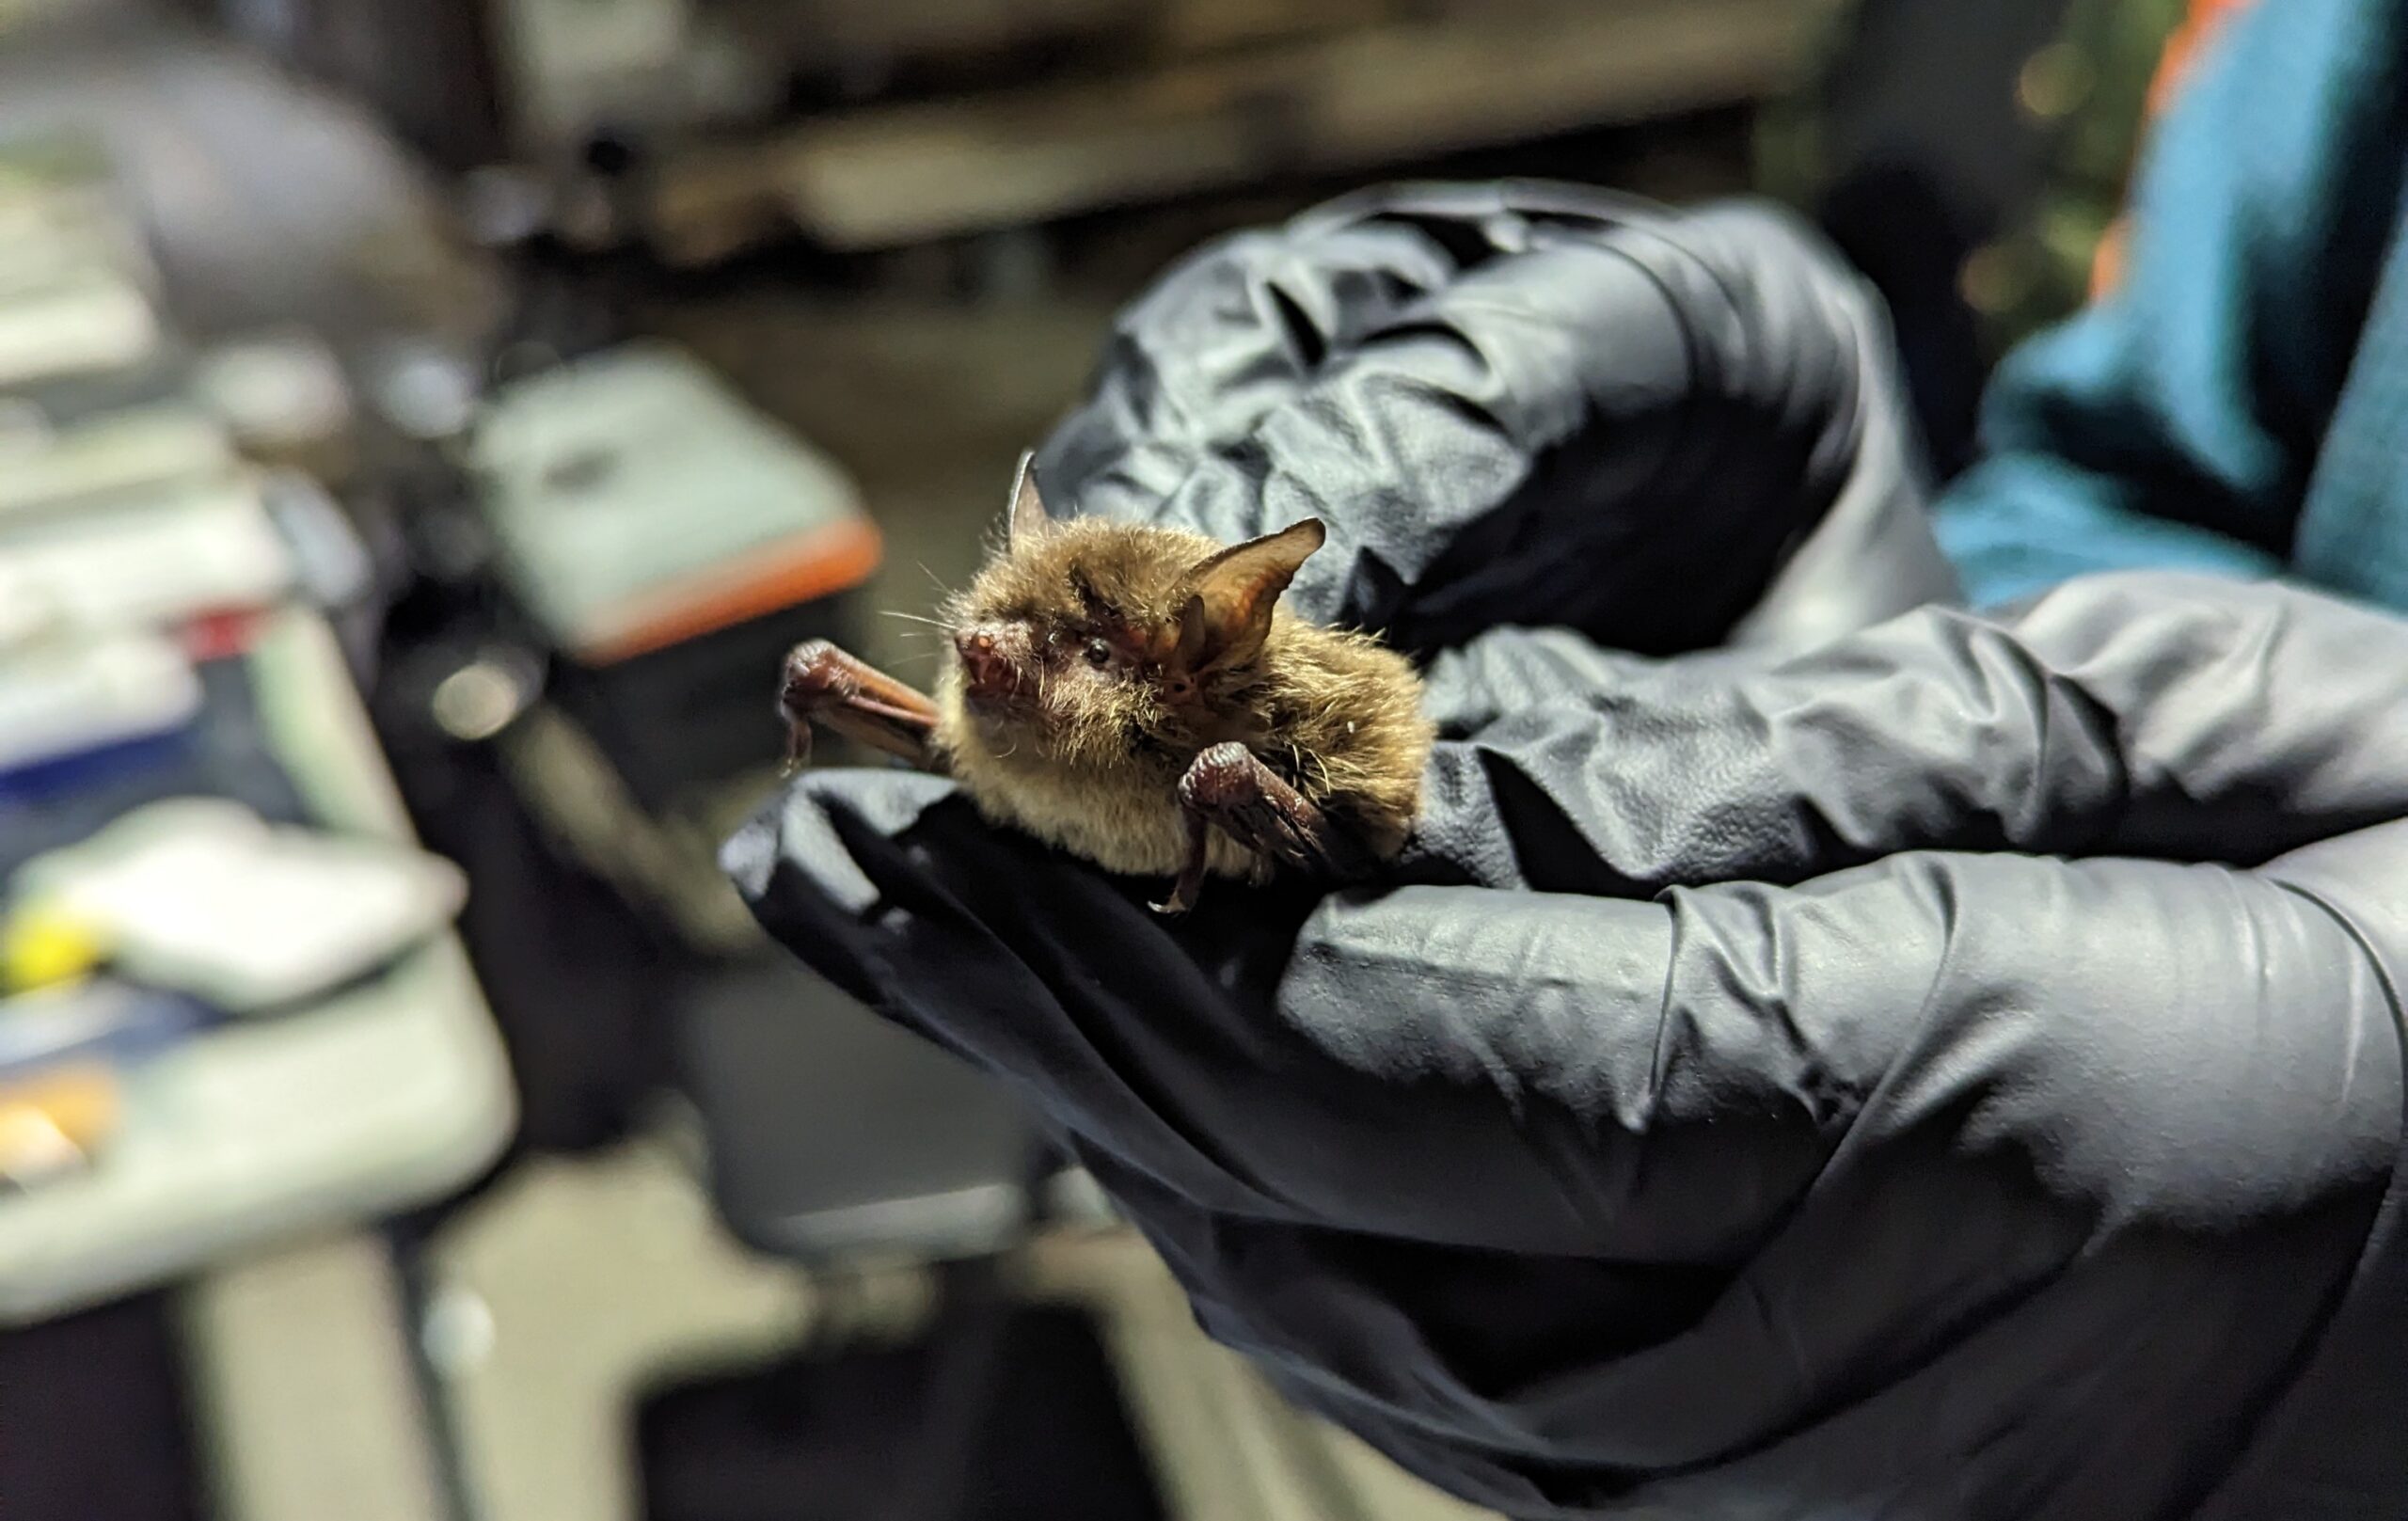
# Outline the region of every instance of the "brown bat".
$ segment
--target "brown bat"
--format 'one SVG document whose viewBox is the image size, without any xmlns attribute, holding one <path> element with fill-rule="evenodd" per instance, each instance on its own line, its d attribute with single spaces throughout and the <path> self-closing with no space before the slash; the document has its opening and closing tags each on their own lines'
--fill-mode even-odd
<svg viewBox="0 0 2408 1521">
<path fill-rule="evenodd" d="M 1278 601 L 1300 566 L 1325 541 L 1323 524 L 1310 518 L 1232 547 L 1182 530 L 1094 519 L 1053 520 L 1040 499 L 1030 457 L 1022 458 L 1004 544 L 941 619 L 952 643 L 933 700 L 822 641 L 800 644 L 785 659 L 780 708 L 790 729 L 790 764 L 805 755 L 812 722 L 957 780 L 989 819 L 1020 829 L 1114 873 L 1174 877 L 1165 913 L 1191 909 L 1208 874 L 1261 881 L 1282 866 L 1340 879 L 1358 876 L 1401 850 L 1415 822 L 1434 728 L 1421 714 L 1419 675 L 1406 659 L 1366 635 L 1317 626 L 1295 616 Z"/>
</svg>

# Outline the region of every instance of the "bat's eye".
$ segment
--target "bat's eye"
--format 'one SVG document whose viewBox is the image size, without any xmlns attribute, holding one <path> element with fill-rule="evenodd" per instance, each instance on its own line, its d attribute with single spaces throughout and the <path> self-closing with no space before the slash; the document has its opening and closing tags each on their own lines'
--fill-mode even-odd
<svg viewBox="0 0 2408 1521">
<path fill-rule="evenodd" d="M 1085 647 L 1084 656 L 1089 665 L 1098 668 L 1102 668 L 1110 663 L 1112 656 L 1111 646 L 1102 639 L 1090 639 Z"/>
</svg>

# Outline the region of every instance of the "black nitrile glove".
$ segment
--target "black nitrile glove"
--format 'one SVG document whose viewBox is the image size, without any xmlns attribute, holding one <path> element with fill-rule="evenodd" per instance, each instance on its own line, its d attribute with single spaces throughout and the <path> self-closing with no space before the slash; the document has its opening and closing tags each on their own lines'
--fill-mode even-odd
<svg viewBox="0 0 2408 1521">
<path fill-rule="evenodd" d="M 1777 636 L 1791 651 L 1607 655 L 1587 638 L 1497 626 L 1547 620 L 1611 640 L 1620 600 L 1592 600 L 1524 532 L 1722 586 L 1726 565 L 1682 528 L 1776 545 L 1695 491 L 1517 486 L 1574 459 L 1611 473 L 1568 421 L 1560 435 L 1494 420 L 1505 413 L 1692 420 L 1674 395 L 1624 412 L 1598 404 L 1612 366 L 1565 349 L 1541 370 L 1588 398 L 1550 404 L 1518 380 L 1451 414 L 1518 469 L 1461 471 L 1429 443 L 1450 410 L 1427 379 L 1331 393 L 1234 360 L 1212 382 L 1133 386 L 1167 412 L 1094 450 L 1104 396 L 1040 454 L 1056 507 L 1167 516 L 1229 538 L 1311 499 L 1336 530 L 1326 578 L 1299 594 L 1321 616 L 1353 614 L 1433 648 L 1428 702 L 1445 735 L 1402 881 L 1320 899 L 1214 882 L 1200 909 L 1167 922 L 1144 907 L 1160 883 L 1120 881 L 989 826 L 945 781 L 889 771 L 808 774 L 728 852 L 763 924 L 796 955 L 890 1018 L 923 1032 L 1021 1090 L 1151 1238 L 1212 1332 L 1411 1469 L 1514 1516 L 1955 1518 L 2394 1516 L 2408 1513 L 2408 1280 L 2389 1203 L 2400 1157 L 2400 1033 L 2392 990 L 2408 964 L 2408 626 L 2306 593 L 2137 576 L 2066 587 L 2005 622 L 1933 607 L 1831 641 L 1835 612 Z M 1836 414 L 1804 396 L 1760 408 L 1706 407 L 1735 443 L 1718 452 L 1766 515 L 1783 504 L 1766 460 Z M 1525 295 L 1507 256 L 1450 280 L 1401 317 L 1445 332 L 1560 292 L 1552 252 Z M 1163 354 L 1202 355 L 1258 309 L 1234 300 L 1145 314 Z M 1755 276 L 1726 265 L 1716 292 L 1813 288 L 1801 245 L 1732 238 L 1762 258 Z M 1788 455 L 1790 490 L 1861 501 L 1835 434 Z M 1456 559 L 1429 525 L 1518 520 L 1489 559 Z M 1196 401 L 1259 386 L 1269 399 L 1206 437 Z M 1587 309 L 1474 350 L 1483 375 Z M 1803 599 L 1829 610 L 1880 601 L 1847 578 Z M 1618 559 L 1599 568 L 1629 595 L 1670 596 Z M 1725 354 L 1770 354 L 1743 321 L 1716 327 Z M 1656 239 L 1736 223 L 1664 218 Z M 1713 642 L 1735 620 L 1697 614 L 1691 638 Z"/>
<path fill-rule="evenodd" d="M 1333 531 L 1288 593 L 1305 616 L 1378 628 L 1398 646 L 1427 653 L 1502 622 L 1568 626 L 1613 649 L 1669 654 L 1727 642 L 1802 644 L 1956 592 L 1930 532 L 1880 310 L 1863 285 L 1782 212 L 1741 202 L 1678 214 L 1599 191 L 1541 183 L 1391 187 L 1335 201 L 1276 230 L 1225 238 L 1180 263 L 1120 316 L 1091 396 L 1038 451 L 1038 479 L 1054 511 L 1179 525 L 1230 543 L 1318 514 Z"/>
</svg>

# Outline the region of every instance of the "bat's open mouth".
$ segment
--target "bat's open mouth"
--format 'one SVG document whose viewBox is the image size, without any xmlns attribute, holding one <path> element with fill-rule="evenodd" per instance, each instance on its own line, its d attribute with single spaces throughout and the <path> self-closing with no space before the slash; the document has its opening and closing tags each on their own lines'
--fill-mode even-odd
<svg viewBox="0 0 2408 1521">
<path fill-rule="evenodd" d="M 964 698 L 975 707 L 996 711 L 1023 705 L 1023 699 L 1033 695 L 1026 661 L 1015 648 L 1014 630 L 968 629 L 956 634 L 955 646 L 962 667 Z"/>
</svg>

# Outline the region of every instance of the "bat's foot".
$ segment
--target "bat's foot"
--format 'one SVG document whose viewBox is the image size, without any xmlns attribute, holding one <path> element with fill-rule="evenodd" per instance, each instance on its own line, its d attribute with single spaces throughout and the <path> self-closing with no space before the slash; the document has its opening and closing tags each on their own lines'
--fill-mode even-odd
<svg viewBox="0 0 2408 1521">
<path fill-rule="evenodd" d="M 1314 870 L 1328 863 L 1320 839 L 1329 828 L 1323 811 L 1239 743 L 1228 742 L 1205 750 L 1191 765 L 1179 784 L 1180 800 L 1191 817 L 1199 816 L 1254 852 L 1292 867 Z"/>
<path fill-rule="evenodd" d="M 1188 824 L 1187 855 L 1168 900 L 1151 906 L 1164 913 L 1181 913 L 1194 906 L 1205 878 L 1211 831 L 1216 828 L 1257 856 L 1303 871 L 1326 875 L 1346 870 L 1359 853 L 1342 828 L 1323 810 L 1239 743 L 1228 742 L 1205 750 L 1190 766 L 1179 784 L 1178 795 Z"/>
</svg>

